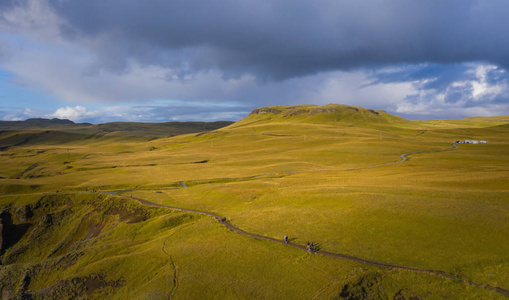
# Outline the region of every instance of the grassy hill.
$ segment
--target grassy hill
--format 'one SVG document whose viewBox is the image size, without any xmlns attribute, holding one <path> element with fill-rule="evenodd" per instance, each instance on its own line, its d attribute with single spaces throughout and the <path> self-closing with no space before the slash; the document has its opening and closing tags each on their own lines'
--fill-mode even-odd
<svg viewBox="0 0 509 300">
<path fill-rule="evenodd" d="M 174 122 L 152 123 L 114 122 L 95 125 L 84 123 L 77 124 L 69 120 L 51 119 L 29 119 L 25 121 L 0 121 L 0 150 L 15 146 L 45 144 L 59 144 L 73 142 L 84 142 L 89 143 L 94 139 L 106 140 L 113 142 L 120 138 L 124 139 L 129 138 L 133 140 L 142 141 L 152 140 L 163 137 L 171 137 L 177 135 L 202 132 L 215 130 L 229 125 L 233 123 L 228 121 L 206 122 Z"/>
<path fill-rule="evenodd" d="M 412 123 L 403 118 L 391 115 L 382 110 L 376 111 L 359 107 L 337 104 L 329 104 L 323 106 L 311 105 L 277 106 L 266 107 L 255 109 L 248 117 L 237 123 L 237 125 L 251 124 L 255 122 L 294 122 L 305 123 L 328 124 L 349 124 L 358 127 L 367 127 L 380 126 L 397 123 L 400 124 L 408 124 Z"/>
<path fill-rule="evenodd" d="M 507 182 L 509 175 L 509 116 L 458 120 L 409 121 L 381 111 L 331 104 L 324 106 L 276 106 L 257 109 L 242 121 L 206 132 L 168 136 L 170 125 L 125 124 L 87 125 L 79 129 L 5 131 L 0 136 L 0 188 L 3 225 L 19 233 L 2 244 L 1 288 L 5 295 L 17 295 L 102 298 L 107 294 L 115 298 L 206 298 L 427 299 L 455 298 L 504 299 L 502 294 L 482 286 L 509 288 L 509 213 L 509 193 Z M 324 251 L 344 254 L 368 260 L 422 269 L 438 270 L 459 279 L 480 284 L 475 286 L 436 275 L 374 266 L 337 258 L 324 257 L 287 246 L 230 232 L 212 217 L 162 208 L 149 208 L 133 200 L 131 196 L 160 204 L 215 213 L 242 230 L 278 239 L 288 234 L 293 244 L 304 245 L 310 240 Z M 446 151 L 455 140 L 486 139 L 488 144 L 461 144 L 457 150 Z M 401 153 L 417 152 L 400 164 Z M 113 190 L 124 197 L 101 193 Z"/>
</svg>

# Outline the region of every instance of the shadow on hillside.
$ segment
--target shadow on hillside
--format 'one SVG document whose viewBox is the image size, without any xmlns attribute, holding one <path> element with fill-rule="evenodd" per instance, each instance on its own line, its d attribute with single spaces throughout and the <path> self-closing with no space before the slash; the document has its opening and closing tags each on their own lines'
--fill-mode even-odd
<svg viewBox="0 0 509 300">
<path fill-rule="evenodd" d="M 9 211 L 3 211 L 0 215 L 1 223 L 0 227 L 1 241 L 0 255 L 4 254 L 6 250 L 13 246 L 18 242 L 19 242 L 24 235 L 32 224 L 31 223 L 17 224 L 13 224 L 12 215 Z"/>
</svg>

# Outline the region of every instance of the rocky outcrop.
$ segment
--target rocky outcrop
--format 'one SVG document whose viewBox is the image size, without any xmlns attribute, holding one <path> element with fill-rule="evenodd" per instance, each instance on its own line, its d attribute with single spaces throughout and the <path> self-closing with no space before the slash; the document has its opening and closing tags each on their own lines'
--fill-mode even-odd
<svg viewBox="0 0 509 300">
<path fill-rule="evenodd" d="M 16 210 L 16 216 L 19 221 L 19 222 L 24 223 L 34 215 L 30 207 L 31 206 L 25 205 L 26 206 L 22 206 Z"/>
<path fill-rule="evenodd" d="M 317 108 L 312 109 L 309 111 L 309 115 L 314 115 L 324 113 L 333 113 L 338 112 L 338 109 L 337 109 L 333 107 L 319 107 Z M 353 110 L 358 111 L 358 109 L 353 107 L 346 107 Z"/>
<path fill-rule="evenodd" d="M 374 115 L 379 115 L 379 112 L 375 111 L 371 109 L 364 109 L 356 107 L 346 105 L 336 104 L 329 104 L 324 106 L 310 105 L 295 105 L 267 107 L 259 108 L 252 111 L 249 115 L 264 114 L 269 114 L 269 113 L 277 115 L 281 114 L 285 117 L 300 115 L 305 114 L 311 116 L 319 114 L 339 113 L 343 111 L 351 111 L 357 113 L 361 113 L 361 111 L 368 112 Z"/>
<path fill-rule="evenodd" d="M 266 108 L 259 108 L 254 110 L 250 113 L 250 117 L 251 115 L 260 114 L 265 114 L 269 113 L 276 114 L 280 114 L 282 111 L 278 109 L 270 107 Z"/>
</svg>

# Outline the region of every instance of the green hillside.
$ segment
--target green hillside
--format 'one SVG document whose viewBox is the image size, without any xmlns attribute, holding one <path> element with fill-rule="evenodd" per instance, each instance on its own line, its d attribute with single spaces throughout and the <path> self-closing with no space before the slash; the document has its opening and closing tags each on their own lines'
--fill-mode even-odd
<svg viewBox="0 0 509 300">
<path fill-rule="evenodd" d="M 246 118 L 238 123 L 238 125 L 249 124 L 255 122 L 265 121 L 280 122 L 297 122 L 306 123 L 329 124 L 343 124 L 348 123 L 358 127 L 380 125 L 398 123 L 410 123 L 409 121 L 397 116 L 391 115 L 381 110 L 376 111 L 359 107 L 337 104 L 330 104 L 323 106 L 311 105 L 277 106 L 265 107 L 256 109 Z"/>
<path fill-rule="evenodd" d="M 95 125 L 84 123 L 76 124 L 70 120 L 51 119 L 29 119 L 25 121 L 0 121 L 0 150 L 15 146 L 45 144 L 59 144 L 73 142 L 84 142 L 89 143 L 95 139 L 108 140 L 112 143 L 120 137 L 121 139 L 129 138 L 135 140 L 142 141 L 151 140 L 163 137 L 170 137 L 184 134 L 204 132 L 218 129 L 233 124 L 228 121 L 206 122 L 175 122 L 153 123 L 114 122 Z"/>
<path fill-rule="evenodd" d="M 509 116 L 455 120 L 409 121 L 385 112 L 329 103 L 325 106 L 303 105 L 258 108 L 238 123 L 148 124 L 118 123 L 73 126 L 55 129 L 6 130 L 0 134 L 0 205 L 2 220 L 0 287 L 5 297 L 59 298 L 214 299 L 505 299 L 509 294 L 509 191 Z M 487 144 L 451 144 L 464 140 L 486 140 Z M 307 242 L 314 242 L 315 252 L 304 251 Z M 281 243 L 284 235 L 289 235 L 291 246 Z M 151 207 L 138 199 L 167 207 Z"/>
</svg>

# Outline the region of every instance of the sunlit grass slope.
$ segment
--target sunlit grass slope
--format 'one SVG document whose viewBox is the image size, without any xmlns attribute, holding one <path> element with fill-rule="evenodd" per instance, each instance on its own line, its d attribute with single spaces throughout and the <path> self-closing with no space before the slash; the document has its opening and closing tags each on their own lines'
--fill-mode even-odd
<svg viewBox="0 0 509 300">
<path fill-rule="evenodd" d="M 4 221 L 6 213 L 11 214 L 12 226 L 21 237 L 3 253 L 0 280 L 4 297 L 12 296 L 53 299 L 83 298 L 94 299 L 164 299 L 168 297 L 185 299 L 222 298 L 230 299 L 247 298 L 268 298 L 287 299 L 357 297 L 372 299 L 392 297 L 396 295 L 423 297 L 432 293 L 436 298 L 451 295 L 462 297 L 498 298 L 496 293 L 431 275 L 395 270 L 381 269 L 348 261 L 322 257 L 284 246 L 231 233 L 212 219 L 163 209 L 146 208 L 132 200 L 91 193 L 87 194 L 34 196 L 6 196 L 1 199 Z"/>
<path fill-rule="evenodd" d="M 6 194 L 2 201 L 12 209 L 20 203 L 57 202 L 70 196 L 76 208 L 67 224 L 77 224 L 86 216 L 95 216 L 91 205 L 96 201 L 123 203 L 126 199 L 96 199 L 97 194 L 81 193 L 90 190 L 130 190 L 123 193 L 159 203 L 217 213 L 244 230 L 277 238 L 287 235 L 298 245 L 314 240 L 324 250 L 372 260 L 418 268 L 440 270 L 463 279 L 509 289 L 509 185 L 509 117 L 474 118 L 454 120 L 410 121 L 380 111 L 332 104 L 324 106 L 278 106 L 257 109 L 242 121 L 214 131 L 154 139 L 152 135 L 127 137 L 120 134 L 58 140 L 58 134 L 46 134 L 22 143 L 35 132 L 1 133 L 0 138 L 9 146 L 0 152 L 0 192 Z M 211 218 L 186 216 L 186 223 L 164 228 L 165 219 L 179 214 L 152 209 L 147 219 L 134 224 L 101 212 L 94 220 L 108 220 L 108 229 L 90 240 L 56 226 L 51 245 L 66 239 L 68 248 L 54 255 L 68 255 L 83 245 L 84 249 L 105 249 L 86 252 L 66 271 L 59 269 L 30 283 L 26 290 L 39 291 L 73 277 L 102 276 L 100 282 L 113 282 L 108 288 L 121 298 L 131 294 L 146 298 L 171 295 L 177 298 L 335 298 L 393 298 L 397 296 L 428 298 L 498 298 L 499 294 L 432 275 L 376 268 L 337 259 L 323 258 L 276 244 L 237 235 L 227 230 Z M 20 256 L 25 268 L 51 258 L 47 251 L 36 254 L 29 251 Z M 432 152 L 448 149 L 454 141 L 466 139 L 488 140 L 488 144 L 462 144 L 454 151 Z M 400 154 L 423 151 L 412 156 L 404 163 L 387 165 L 401 160 Z M 123 252 L 119 250 L 132 235 L 137 236 Z M 43 196 L 39 193 L 61 190 L 59 196 Z M 135 282 L 143 287 L 135 290 Z M 41 249 L 52 248 L 42 244 Z"/>
</svg>

